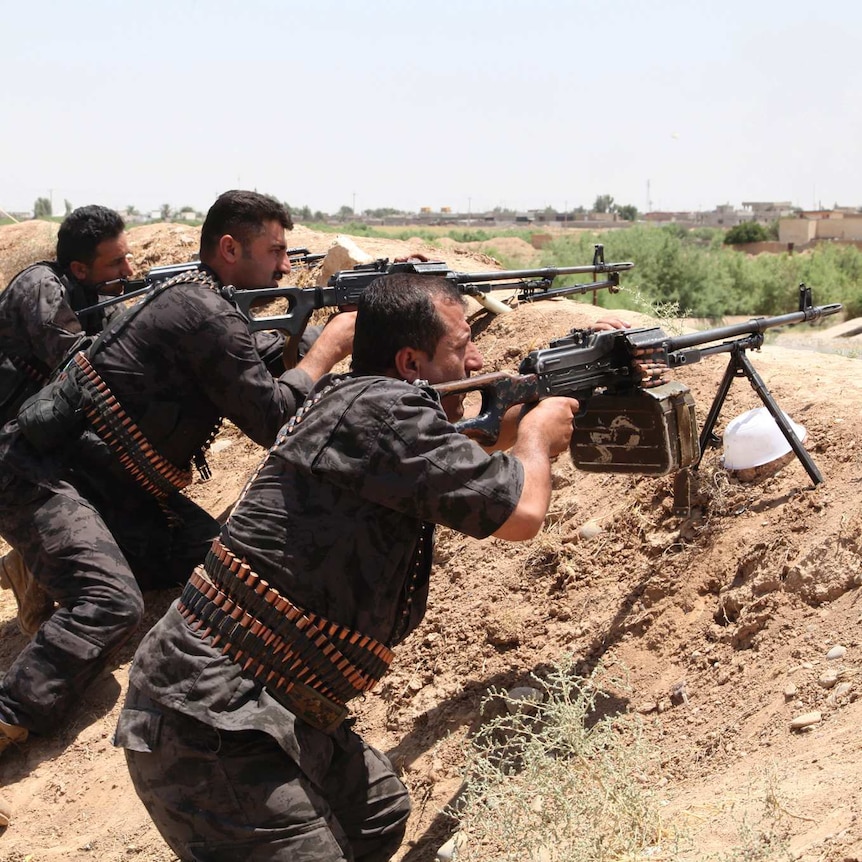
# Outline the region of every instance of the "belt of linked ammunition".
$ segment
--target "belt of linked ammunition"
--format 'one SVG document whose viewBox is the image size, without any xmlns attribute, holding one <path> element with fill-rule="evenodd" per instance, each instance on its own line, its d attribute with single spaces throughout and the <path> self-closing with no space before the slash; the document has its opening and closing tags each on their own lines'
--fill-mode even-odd
<svg viewBox="0 0 862 862">
<path fill-rule="evenodd" d="M 250 569 L 216 538 L 203 565 L 195 570 L 184 588 L 178 607 L 188 623 L 235 662 L 260 681 L 275 699 L 310 725 L 331 733 L 347 715 L 346 701 L 372 689 L 387 670 L 394 655 L 387 647 L 372 638 L 298 607 Z"/>
<path fill-rule="evenodd" d="M 49 375 L 40 370 L 23 358 L 19 356 L 0 351 L 0 360 L 7 359 L 15 368 L 33 382 L 37 383 L 39 386 L 43 386 L 49 381 Z"/>
<path fill-rule="evenodd" d="M 85 406 L 84 411 L 95 432 L 108 446 L 134 480 L 145 490 L 157 498 L 162 500 L 192 483 L 191 471 L 180 469 L 159 454 L 128 415 L 82 351 L 74 355 L 74 362 L 80 372 L 78 378 L 81 384 L 91 397 L 93 403 Z"/>
</svg>

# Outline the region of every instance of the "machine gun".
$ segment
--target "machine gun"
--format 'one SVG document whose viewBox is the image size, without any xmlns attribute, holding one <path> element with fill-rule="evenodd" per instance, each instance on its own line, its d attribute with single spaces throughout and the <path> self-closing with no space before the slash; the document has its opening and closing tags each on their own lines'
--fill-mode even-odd
<svg viewBox="0 0 862 862">
<path fill-rule="evenodd" d="M 100 291 L 110 293 L 109 288 L 120 288 L 120 293 L 98 303 L 75 312 L 79 318 L 122 302 L 142 296 L 154 285 L 180 274 L 198 269 L 201 261 L 195 260 L 189 262 L 152 267 L 145 276 L 135 279 L 116 279 L 104 282 L 99 285 Z M 326 256 L 322 253 L 311 254 L 308 249 L 303 247 L 288 248 L 286 252 L 292 268 L 313 266 Z"/>
<path fill-rule="evenodd" d="M 223 289 L 223 293 L 248 320 L 250 330 L 279 329 L 295 336 L 303 331 L 312 312 L 317 309 L 355 306 L 365 289 L 380 276 L 396 273 L 407 273 L 440 277 L 456 285 L 462 294 L 472 296 L 494 313 L 511 312 L 510 307 L 490 296 L 487 292 L 505 290 L 515 294 L 518 301 L 529 302 L 553 297 L 583 294 L 606 288 L 614 294 L 619 290 L 620 273 L 633 268 L 633 262 L 605 263 L 603 245 L 596 243 L 592 265 L 566 267 L 480 272 L 459 272 L 451 270 L 445 262 L 379 260 L 332 274 L 326 287 L 305 288 L 281 287 L 241 290 L 231 287 Z M 276 316 L 254 316 L 252 306 L 263 301 L 269 301 L 285 297 L 290 305 L 286 312 Z M 554 288 L 553 283 L 558 277 L 579 274 L 603 274 L 608 276 L 602 280 Z"/>
<path fill-rule="evenodd" d="M 497 372 L 433 386 L 442 397 L 478 391 L 482 397 L 479 415 L 458 422 L 456 428 L 486 446 L 496 442 L 504 413 L 513 405 L 534 403 L 544 398 L 562 395 L 577 398 L 581 404 L 571 444 L 573 461 L 580 469 L 609 472 L 665 474 L 673 470 L 697 469 L 707 445 L 721 442 L 712 432 L 734 377 L 746 376 L 778 425 L 815 485 L 824 480 L 745 352 L 762 347 L 765 331 L 775 327 L 815 321 L 841 311 L 841 303 L 813 307 L 810 289 L 800 283 L 799 311 L 679 336 L 667 336 L 659 327 L 606 331 L 577 330 L 528 355 L 521 363 L 518 376 Z M 661 373 L 643 375 L 638 367 L 645 362 L 654 371 L 656 362 L 674 369 L 719 353 L 730 353 L 730 361 L 699 438 L 697 434 L 693 401 L 687 387 L 677 382 L 665 383 Z M 677 485 L 677 511 L 683 511 L 684 480 Z"/>
</svg>

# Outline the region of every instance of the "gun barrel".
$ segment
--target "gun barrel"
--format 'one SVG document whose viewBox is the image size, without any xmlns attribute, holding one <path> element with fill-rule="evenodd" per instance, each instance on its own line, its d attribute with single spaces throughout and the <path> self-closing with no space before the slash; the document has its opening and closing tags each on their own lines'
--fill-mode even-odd
<svg viewBox="0 0 862 862">
<path fill-rule="evenodd" d="M 145 281 L 144 279 L 129 280 L 120 279 L 116 280 L 123 282 L 124 288 L 124 292 L 118 295 L 112 296 L 93 305 L 79 310 L 74 313 L 79 318 L 142 295 L 148 292 L 152 286 L 149 282 L 143 286 L 126 293 L 125 291 L 130 286 L 134 287 L 135 285 Z M 116 282 L 104 282 L 105 287 L 106 286 Z"/>
<path fill-rule="evenodd" d="M 508 270 L 481 272 L 454 272 L 447 276 L 452 281 L 459 284 L 475 283 L 534 278 L 552 280 L 563 275 L 607 273 L 627 271 L 634 267 L 634 262 L 620 262 L 616 263 L 599 263 L 592 265 L 515 270 Z"/>
<path fill-rule="evenodd" d="M 657 339 L 653 345 L 645 343 L 637 346 L 642 347 L 662 347 L 669 352 L 696 346 L 709 342 L 735 337 L 740 335 L 760 333 L 774 327 L 814 321 L 841 311 L 843 307 L 839 302 L 822 306 L 813 306 L 801 311 L 770 317 L 753 318 L 745 322 L 689 334 Z"/>
</svg>

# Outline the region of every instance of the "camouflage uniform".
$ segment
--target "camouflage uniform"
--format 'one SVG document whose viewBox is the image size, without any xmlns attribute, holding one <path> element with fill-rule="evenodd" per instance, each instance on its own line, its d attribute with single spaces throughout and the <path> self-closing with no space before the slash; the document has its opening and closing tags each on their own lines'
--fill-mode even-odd
<svg viewBox="0 0 862 862">
<path fill-rule="evenodd" d="M 141 590 L 181 584 L 202 556 L 219 527 L 213 518 L 178 492 L 159 502 L 136 483 L 92 427 L 85 423 L 50 451 L 38 451 L 13 420 L 0 433 L 0 530 L 60 607 L 10 667 L 0 685 L 0 720 L 44 734 L 59 726 L 68 707 L 139 624 L 142 612 Z M 242 315 L 207 284 L 209 274 L 191 273 L 187 282 L 161 286 L 135 307 L 113 319 L 88 353 L 91 363 L 152 446 L 172 464 L 185 469 L 213 436 L 221 417 L 227 417 L 259 445 L 271 445 L 286 417 L 293 413 L 313 383 L 303 371 L 292 370 L 275 379 L 264 367 Z M 56 395 L 57 380 L 37 396 Z"/>
<path fill-rule="evenodd" d="M 423 619 L 428 591 L 433 524 L 441 523 L 480 539 L 494 533 L 514 511 L 523 486 L 523 466 L 505 452 L 491 455 L 452 429 L 434 391 L 386 377 L 347 377 L 320 380 L 291 432 L 283 431 L 220 534 L 221 541 L 247 560 L 253 571 L 299 606 L 369 636 L 390 647 L 400 642 Z M 131 669 L 129 695 L 119 721 L 115 743 L 126 748 L 130 772 L 137 791 L 169 845 L 183 860 L 283 860 L 389 859 L 401 842 L 410 808 L 407 791 L 384 756 L 365 743 L 345 722 L 329 734 L 310 725 L 281 703 L 256 678 L 190 626 L 175 604 L 140 644 Z"/>
<path fill-rule="evenodd" d="M 43 261 L 30 266 L 14 277 L 0 296 L 0 426 L 14 417 L 21 402 L 40 388 L 83 333 L 94 334 L 102 330 L 106 321 L 105 312 L 91 313 L 79 321 L 75 312 L 98 302 L 97 289 L 81 284 L 55 262 Z M 40 378 L 21 370 L 26 363 Z"/>
</svg>

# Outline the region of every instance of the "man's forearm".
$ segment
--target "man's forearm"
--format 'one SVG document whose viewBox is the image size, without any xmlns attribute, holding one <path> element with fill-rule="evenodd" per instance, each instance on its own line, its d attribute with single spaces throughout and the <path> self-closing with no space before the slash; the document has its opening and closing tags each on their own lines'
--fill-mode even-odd
<svg viewBox="0 0 862 862">
<path fill-rule="evenodd" d="M 495 537 L 515 541 L 523 541 L 533 538 L 542 528 L 550 504 L 551 486 L 551 467 L 546 444 L 536 439 L 520 439 L 513 449 L 511 454 L 521 462 L 524 472 L 524 484 L 517 506 L 505 523 L 493 534 Z"/>
</svg>

